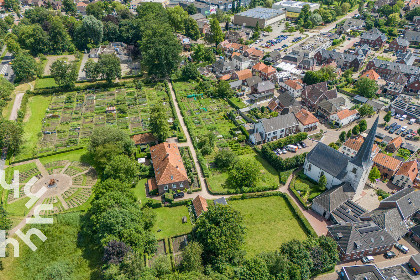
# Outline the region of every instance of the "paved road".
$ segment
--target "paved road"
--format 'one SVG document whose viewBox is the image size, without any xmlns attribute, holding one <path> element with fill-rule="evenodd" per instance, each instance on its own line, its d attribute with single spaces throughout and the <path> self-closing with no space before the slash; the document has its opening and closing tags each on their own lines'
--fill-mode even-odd
<svg viewBox="0 0 420 280">
<path fill-rule="evenodd" d="M 11 64 L 9 64 L 13 59 L 13 57 L 11 53 L 7 52 L 0 64 L 0 74 L 10 81 L 13 82 L 14 78 L 14 73 L 12 69 Z"/>
<path fill-rule="evenodd" d="M 88 54 L 83 54 L 83 56 L 79 71 L 78 75 L 78 79 L 79 81 L 86 80 L 86 74 L 83 70 L 84 67 L 88 59 Z"/>
</svg>

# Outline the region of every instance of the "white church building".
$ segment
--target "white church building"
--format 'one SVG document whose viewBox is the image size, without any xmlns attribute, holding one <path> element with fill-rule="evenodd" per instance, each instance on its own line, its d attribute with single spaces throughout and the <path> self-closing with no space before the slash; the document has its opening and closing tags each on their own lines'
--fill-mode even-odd
<svg viewBox="0 0 420 280">
<path fill-rule="evenodd" d="M 304 174 L 313 180 L 318 182 L 323 173 L 327 180 L 327 191 L 318 196 L 313 200 L 312 207 L 314 211 L 328 219 L 331 218 L 335 221 L 353 219 L 365 211 L 350 201 L 354 198 L 358 198 L 363 190 L 373 163 L 371 155 L 378 123 L 378 117 L 365 140 L 356 155 L 352 158 L 322 143 L 318 143 L 313 150 L 308 153 L 304 165 Z"/>
</svg>

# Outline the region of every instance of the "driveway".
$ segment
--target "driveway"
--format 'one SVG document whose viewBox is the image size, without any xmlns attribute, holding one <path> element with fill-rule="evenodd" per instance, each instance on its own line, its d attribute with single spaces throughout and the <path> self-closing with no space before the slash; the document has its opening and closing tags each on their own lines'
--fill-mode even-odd
<svg viewBox="0 0 420 280">
<path fill-rule="evenodd" d="M 88 59 L 88 54 L 83 54 L 83 56 L 79 71 L 78 76 L 78 80 L 81 81 L 86 80 L 86 74 L 83 70 L 84 67 Z"/>
</svg>

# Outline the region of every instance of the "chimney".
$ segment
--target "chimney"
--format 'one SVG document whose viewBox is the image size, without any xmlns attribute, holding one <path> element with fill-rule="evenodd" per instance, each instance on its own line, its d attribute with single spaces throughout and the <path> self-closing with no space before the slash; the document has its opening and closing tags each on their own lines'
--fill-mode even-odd
<svg viewBox="0 0 420 280">
<path fill-rule="evenodd" d="M 161 160 L 163 161 L 167 158 L 169 157 L 169 153 L 166 153 L 165 157 Z"/>
</svg>

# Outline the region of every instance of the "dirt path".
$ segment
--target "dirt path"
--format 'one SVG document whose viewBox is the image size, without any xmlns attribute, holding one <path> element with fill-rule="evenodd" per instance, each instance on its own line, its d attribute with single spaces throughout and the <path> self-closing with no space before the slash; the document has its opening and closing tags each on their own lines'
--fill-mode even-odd
<svg viewBox="0 0 420 280">
<path fill-rule="evenodd" d="M 186 147 L 187 145 L 190 149 L 196 170 L 198 171 L 198 176 L 202 190 L 198 192 L 195 192 L 191 194 L 186 194 L 184 198 L 194 198 L 198 195 L 200 195 L 206 199 L 215 199 L 222 196 L 217 196 L 213 195 L 208 192 L 208 187 L 205 180 L 201 167 L 199 164 L 195 149 L 192 143 L 191 137 L 188 131 L 181 113 L 179 107 L 175 94 L 173 90 L 172 83 L 169 81 L 168 83 L 172 100 L 174 104 L 176 113 L 180 123 L 182 129 L 187 139 L 187 142 L 180 145 Z"/>
<path fill-rule="evenodd" d="M 20 109 L 23 97 L 25 93 L 25 91 L 20 90 L 18 91 L 17 91 L 13 105 L 12 111 L 11 111 L 10 115 L 9 120 L 17 120 L 18 114 L 19 109 Z M 28 83 L 30 87 L 31 92 L 34 88 L 32 84 L 33 83 Z"/>
</svg>

